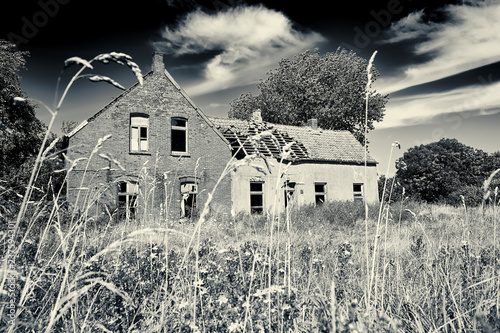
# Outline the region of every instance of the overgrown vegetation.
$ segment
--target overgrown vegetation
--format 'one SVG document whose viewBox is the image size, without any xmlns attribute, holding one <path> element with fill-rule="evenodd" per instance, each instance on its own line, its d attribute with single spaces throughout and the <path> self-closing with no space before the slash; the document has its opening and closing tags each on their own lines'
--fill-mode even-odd
<svg viewBox="0 0 500 333">
<path fill-rule="evenodd" d="M 25 67 L 25 59 L 29 54 L 25 52 L 18 51 L 13 44 L 4 40 L 0 40 L 0 159 L 0 217 L 6 212 L 15 210 L 15 204 L 22 195 L 29 178 L 36 154 L 40 146 L 45 129 L 41 121 L 36 118 L 34 106 L 29 103 L 14 105 L 13 101 L 15 97 L 24 97 L 20 84 L 20 78 L 17 72 Z M 48 184 L 46 177 L 44 185 Z"/>
<path fill-rule="evenodd" d="M 141 220 L 125 223 L 77 218 L 70 224 L 62 223 L 71 219 L 63 209 L 52 210 L 41 206 L 32 219 L 22 224 L 20 234 L 25 236 L 17 248 L 15 281 L 16 289 L 17 332 L 46 331 L 113 331 L 157 332 L 162 331 L 317 331 L 361 332 L 470 331 L 496 331 L 500 330 L 498 277 L 500 256 L 492 230 L 496 230 L 496 207 L 464 209 L 405 201 L 384 210 L 384 225 L 376 236 L 376 206 L 370 206 L 368 254 L 365 249 L 363 206 L 348 202 L 325 204 L 322 208 L 304 207 L 278 217 L 274 225 L 274 242 L 269 244 L 271 218 L 243 216 L 233 219 L 223 216 L 211 216 L 197 233 L 195 226 L 162 221 Z M 366 256 L 375 262 L 373 290 L 367 290 Z M 2 294 L 3 314 L 7 310 L 8 294 Z M 188 249 L 189 238 L 197 234 L 195 243 Z M 380 237 L 378 249 L 373 246 L 375 237 Z M 368 291 L 371 293 L 370 304 L 366 304 Z M 2 237 L 8 233 L 4 224 Z"/>
<path fill-rule="evenodd" d="M 497 224 L 498 190 L 490 191 L 496 171 L 487 180 L 483 189 L 483 198 L 489 198 L 481 208 L 470 208 L 464 195 L 461 207 L 412 202 L 402 191 L 401 200 L 390 204 L 367 206 L 353 202 L 335 202 L 297 208 L 290 204 L 286 213 L 261 216 L 229 216 L 213 214 L 208 217 L 206 206 L 195 225 L 146 215 L 136 220 L 116 222 L 115 214 L 93 216 L 89 209 L 76 210 L 62 203 L 61 191 L 54 191 L 51 197 L 27 200 L 48 152 L 43 145 L 18 215 L 5 216 L 0 225 L 2 271 L 0 290 L 1 332 L 264 332 L 401 332 L 466 331 L 495 332 L 500 330 L 500 261 Z M 99 55 L 92 60 L 125 63 L 137 73 L 128 56 L 117 53 Z M 95 157 L 106 138 L 99 139 L 89 159 Z M 72 57 L 70 62 L 89 68 L 91 63 Z M 101 188 L 81 199 L 98 198 Z M 71 161 L 66 176 L 71 175 L 75 161 Z M 143 211 L 151 204 L 145 196 Z M 71 82 L 80 76 L 78 71 Z"/>
<path fill-rule="evenodd" d="M 484 182 L 500 165 L 500 151 L 490 154 L 479 149 L 467 146 L 454 139 L 445 138 L 429 144 L 412 147 L 396 162 L 396 176 L 387 179 L 387 183 L 391 188 L 392 192 L 386 191 L 384 201 L 394 201 L 401 200 L 404 188 L 406 195 L 416 200 L 420 200 L 430 203 L 447 204 L 461 207 L 464 203 L 468 206 L 478 206 L 491 199 L 491 197 L 485 197 Z M 379 195 L 382 199 L 382 188 L 387 178 L 382 175 L 379 180 Z M 500 183 L 498 179 L 494 178 L 489 186 L 493 191 Z"/>
</svg>

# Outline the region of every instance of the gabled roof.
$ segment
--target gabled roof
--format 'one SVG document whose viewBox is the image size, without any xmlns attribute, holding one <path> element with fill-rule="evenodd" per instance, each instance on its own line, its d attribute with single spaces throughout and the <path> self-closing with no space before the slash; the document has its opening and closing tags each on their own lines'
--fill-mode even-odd
<svg viewBox="0 0 500 333">
<path fill-rule="evenodd" d="M 193 101 L 175 80 L 167 70 L 160 66 L 160 72 L 174 85 L 177 90 L 185 99 L 198 113 L 206 122 L 227 145 L 229 145 L 229 143 L 225 137 L 219 132 L 211 121 L 197 105 Z M 82 129 L 90 122 L 94 120 L 95 118 L 122 98 L 129 93 L 139 85 L 139 82 L 136 82 L 100 110 L 93 115 L 89 118 L 81 123 L 69 133 L 66 137 L 70 138 L 80 131 Z M 155 70 L 151 70 L 143 76 L 143 79 L 146 80 L 153 76 L 152 74 Z M 164 56 L 160 53 L 155 52 L 154 56 L 159 56 L 163 57 Z"/>
<path fill-rule="evenodd" d="M 240 148 L 247 155 L 258 153 L 277 159 L 281 159 L 281 152 L 286 145 L 293 142 L 288 160 L 297 161 L 327 161 L 331 162 L 363 164 L 365 157 L 364 148 L 349 131 L 341 131 L 314 129 L 308 126 L 295 126 L 275 124 L 265 122 L 247 121 L 237 119 L 217 118 L 210 118 L 212 122 L 231 144 L 234 150 Z M 274 137 L 265 137 L 259 143 L 249 138 L 267 131 L 271 132 Z M 374 158 L 367 154 L 367 163 L 377 163 Z"/>
<path fill-rule="evenodd" d="M 135 82 L 135 83 L 116 97 L 110 102 L 101 109 L 86 120 L 83 121 L 77 126 L 68 134 L 65 137 L 70 138 L 76 134 L 82 129 L 90 122 L 94 120 L 97 116 L 104 112 L 107 109 L 113 105 L 119 100 L 129 93 L 136 87 L 139 85 L 139 82 Z M 143 75 L 143 79 L 145 79 L 152 74 L 152 71 L 151 71 Z"/>
</svg>

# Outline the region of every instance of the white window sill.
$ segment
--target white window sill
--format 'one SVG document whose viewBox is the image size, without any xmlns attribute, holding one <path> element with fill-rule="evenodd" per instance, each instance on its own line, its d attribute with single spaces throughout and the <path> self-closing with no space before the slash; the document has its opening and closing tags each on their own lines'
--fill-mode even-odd
<svg viewBox="0 0 500 333">
<path fill-rule="evenodd" d="M 171 152 L 171 155 L 177 157 L 190 157 L 190 154 L 187 152 L 173 152 L 175 151 Z"/>
<path fill-rule="evenodd" d="M 129 154 L 134 155 L 151 155 L 151 153 L 147 151 L 130 151 Z"/>
</svg>

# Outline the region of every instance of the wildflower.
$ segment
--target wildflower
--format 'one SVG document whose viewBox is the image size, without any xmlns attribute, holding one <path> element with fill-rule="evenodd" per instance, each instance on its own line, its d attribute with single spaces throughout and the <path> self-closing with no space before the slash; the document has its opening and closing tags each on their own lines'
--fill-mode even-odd
<svg viewBox="0 0 500 333">
<path fill-rule="evenodd" d="M 229 325 L 228 330 L 229 328 L 229 332 L 234 332 L 240 330 L 242 326 L 241 325 L 240 323 L 231 323 L 233 324 Z"/>
<path fill-rule="evenodd" d="M 190 329 L 194 332 L 200 332 L 200 330 L 196 324 L 194 323 L 190 323 L 189 328 L 190 326 Z"/>
<path fill-rule="evenodd" d="M 228 302 L 228 298 L 225 295 L 221 295 L 217 300 L 217 301 L 219 304 L 219 306 L 223 304 L 225 304 Z"/>
<path fill-rule="evenodd" d="M 178 303 L 177 307 L 180 309 L 182 309 L 188 306 L 190 304 L 185 300 L 184 300 L 180 303 Z"/>
</svg>

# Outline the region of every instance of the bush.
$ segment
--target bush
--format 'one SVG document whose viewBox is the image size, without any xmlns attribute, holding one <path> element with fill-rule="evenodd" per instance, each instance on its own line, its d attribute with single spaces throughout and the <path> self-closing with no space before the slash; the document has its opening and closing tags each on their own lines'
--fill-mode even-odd
<svg viewBox="0 0 500 333">
<path fill-rule="evenodd" d="M 340 226 L 352 227 L 358 220 L 364 219 L 365 215 L 365 210 L 364 203 L 360 202 L 346 201 L 337 201 L 333 202 L 329 202 L 323 205 L 318 211 L 318 216 L 320 220 L 326 221 L 330 223 L 335 225 Z"/>
<path fill-rule="evenodd" d="M 357 221 L 365 219 L 365 208 L 363 202 L 343 201 L 335 201 L 331 202 L 327 202 L 318 207 L 314 204 L 310 205 L 305 205 L 295 210 L 292 214 L 292 220 L 301 221 L 300 226 L 314 227 L 314 226 L 325 222 L 333 226 L 340 227 L 353 227 Z M 369 207 L 370 218 L 378 218 L 373 214 L 378 214 L 378 210 L 373 207 Z"/>
</svg>

